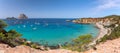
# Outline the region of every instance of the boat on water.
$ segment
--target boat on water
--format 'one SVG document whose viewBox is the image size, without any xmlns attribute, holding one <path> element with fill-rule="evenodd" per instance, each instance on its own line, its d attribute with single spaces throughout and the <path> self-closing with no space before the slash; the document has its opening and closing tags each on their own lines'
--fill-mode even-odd
<svg viewBox="0 0 120 53">
<path fill-rule="evenodd" d="M 67 20 L 65 21 L 70 22 L 72 20 Z"/>
</svg>

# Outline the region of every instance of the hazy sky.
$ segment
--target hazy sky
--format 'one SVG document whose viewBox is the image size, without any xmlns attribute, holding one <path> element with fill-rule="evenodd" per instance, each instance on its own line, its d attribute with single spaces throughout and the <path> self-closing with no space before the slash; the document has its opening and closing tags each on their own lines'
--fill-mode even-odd
<svg viewBox="0 0 120 53">
<path fill-rule="evenodd" d="M 104 16 L 108 15 L 115 14 L 119 15 L 120 13 L 120 0 L 0 0 L 0 18 L 4 18 L 14 16 L 14 17 L 18 17 L 19 14 L 23 13 L 27 15 L 28 17 L 33 18 L 71 18 L 86 17 L 95 17 Z"/>
</svg>

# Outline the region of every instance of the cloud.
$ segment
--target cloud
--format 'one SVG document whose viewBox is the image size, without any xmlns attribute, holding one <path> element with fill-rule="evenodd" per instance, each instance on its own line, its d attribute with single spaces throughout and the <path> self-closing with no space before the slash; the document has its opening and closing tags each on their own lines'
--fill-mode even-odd
<svg viewBox="0 0 120 53">
<path fill-rule="evenodd" d="M 95 8 L 95 13 L 96 13 L 106 10 L 116 8 L 120 8 L 120 0 L 98 0 L 96 1 L 100 4 Z"/>
</svg>

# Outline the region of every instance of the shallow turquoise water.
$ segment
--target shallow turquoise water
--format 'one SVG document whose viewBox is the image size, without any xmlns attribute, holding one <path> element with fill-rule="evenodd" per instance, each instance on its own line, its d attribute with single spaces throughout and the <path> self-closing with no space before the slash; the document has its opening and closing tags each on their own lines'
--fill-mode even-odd
<svg viewBox="0 0 120 53">
<path fill-rule="evenodd" d="M 12 29 L 16 30 L 22 34 L 24 35 L 22 37 L 27 39 L 28 40 L 35 42 L 39 42 L 39 43 L 44 45 L 48 43 L 49 45 L 53 45 L 62 44 L 66 42 L 70 42 L 72 39 L 76 38 L 81 35 L 88 34 L 93 34 L 91 35 L 96 36 L 98 34 L 99 30 L 96 28 L 95 27 L 93 24 L 77 24 L 70 22 L 66 22 L 67 19 L 54 19 L 56 18 L 52 19 L 53 18 L 49 19 L 35 19 L 19 20 L 5 20 L 9 25 L 6 29 L 6 30 L 10 30 Z"/>
</svg>

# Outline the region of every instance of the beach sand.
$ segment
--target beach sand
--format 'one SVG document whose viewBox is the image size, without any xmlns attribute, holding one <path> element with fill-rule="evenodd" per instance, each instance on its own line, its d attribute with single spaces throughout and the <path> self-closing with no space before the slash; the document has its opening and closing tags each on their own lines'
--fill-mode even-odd
<svg viewBox="0 0 120 53">
<path fill-rule="evenodd" d="M 94 39 L 92 44 L 96 44 L 96 41 L 103 37 L 104 37 L 104 35 L 108 34 L 109 28 L 104 28 L 103 24 L 99 22 L 98 22 L 95 24 L 98 29 L 99 29 L 99 34 L 94 38 L 96 39 Z"/>
</svg>

